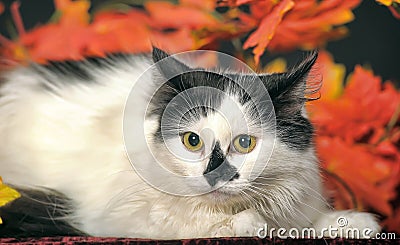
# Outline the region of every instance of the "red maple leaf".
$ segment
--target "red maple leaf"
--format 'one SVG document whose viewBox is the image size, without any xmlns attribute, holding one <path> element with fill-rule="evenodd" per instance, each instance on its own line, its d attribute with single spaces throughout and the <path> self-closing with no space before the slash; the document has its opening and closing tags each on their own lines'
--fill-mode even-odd
<svg viewBox="0 0 400 245">
<path fill-rule="evenodd" d="M 400 196 L 397 190 L 400 184 L 400 94 L 390 82 L 382 83 L 381 79 L 360 66 L 356 66 L 354 71 L 343 90 L 339 89 L 333 96 L 325 89 L 321 90 L 322 100 L 313 103 L 307 107 L 310 112 L 311 119 L 316 127 L 316 148 L 323 168 L 331 175 L 341 179 L 342 183 L 348 187 L 355 199 L 360 210 L 367 210 L 379 213 L 384 220 L 383 224 L 391 225 L 397 218 L 393 214 L 398 214 L 399 207 L 391 203 Z M 334 194 L 336 208 L 347 209 L 353 207 L 346 189 L 340 188 Z M 331 73 L 333 69 L 323 69 L 323 73 L 327 74 L 324 80 L 328 88 L 342 87 L 343 77 Z M 320 66 L 327 68 L 335 67 L 332 60 L 324 54 L 318 60 Z M 328 178 L 328 186 L 337 181 L 333 178 Z M 392 224 L 390 230 L 400 231 L 397 226 L 395 230 Z M 327 94 L 328 98 L 324 99 Z"/>
</svg>

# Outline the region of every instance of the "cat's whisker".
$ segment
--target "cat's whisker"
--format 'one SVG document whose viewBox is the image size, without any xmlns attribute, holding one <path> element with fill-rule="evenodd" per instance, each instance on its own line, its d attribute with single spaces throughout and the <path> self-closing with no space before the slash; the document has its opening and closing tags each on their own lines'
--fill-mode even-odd
<svg viewBox="0 0 400 245">
<path fill-rule="evenodd" d="M 256 190 L 251 189 L 251 187 L 245 190 L 248 190 L 256 195 L 261 197 L 262 198 L 255 199 L 252 195 L 248 194 L 247 195 L 251 196 L 255 201 L 256 209 L 262 212 L 260 212 L 260 213 L 275 222 L 276 225 L 279 225 L 279 223 L 276 216 L 277 215 L 271 207 L 271 204 L 277 205 L 274 199 L 270 198 L 264 194 L 262 193 L 260 193 Z M 268 202 L 266 201 L 267 199 L 268 201 Z M 278 217 L 280 216 L 279 214 Z M 260 209 L 261 207 L 261 211 Z"/>
<path fill-rule="evenodd" d="M 294 198 L 291 199 L 296 201 L 293 202 L 296 202 L 300 203 L 321 214 L 324 215 L 325 213 L 321 211 L 321 210 L 306 203 L 300 200 L 302 199 L 298 198 L 296 199 Z M 303 212 L 294 205 L 291 205 L 297 210 L 297 214 L 298 213 L 304 217 L 308 222 L 310 224 L 311 224 L 314 222 L 306 216 Z M 264 190 L 260 188 L 257 188 L 260 192 L 264 192 Z"/>
<path fill-rule="evenodd" d="M 122 200 L 125 202 L 127 199 L 128 195 L 133 195 L 139 192 L 152 189 L 153 188 L 146 183 L 144 182 L 139 182 L 134 184 L 133 184 L 126 187 L 121 190 L 114 195 L 114 196 L 110 198 L 105 206 L 105 210 L 108 210 L 112 208 L 112 206 L 116 205 Z M 139 189 L 136 188 L 139 186 L 145 186 L 145 188 Z M 120 199 L 116 199 L 120 197 L 122 198 Z M 134 190 L 133 192 L 130 190 Z"/>
<path fill-rule="evenodd" d="M 276 188 L 274 192 L 271 192 L 275 194 L 276 194 L 282 191 L 283 192 L 283 193 L 276 195 L 266 195 L 267 193 L 264 189 L 258 188 L 254 186 L 251 187 L 255 189 L 256 189 L 258 194 L 262 196 L 271 200 L 275 200 L 275 198 L 279 198 L 277 200 L 272 202 L 276 205 L 271 208 L 277 210 L 276 209 L 280 210 L 279 215 L 284 218 L 289 224 L 291 219 L 288 215 L 290 214 L 290 215 L 294 214 L 293 205 L 296 202 L 292 199 L 296 198 L 289 191 L 289 193 L 285 190 L 281 190 L 280 188 Z M 287 195 L 289 195 L 293 198 L 288 198 Z"/>
<path fill-rule="evenodd" d="M 261 176 L 256 179 L 262 179 L 270 181 L 273 180 L 275 183 L 269 183 L 253 181 L 253 184 L 256 184 L 265 186 L 269 186 L 274 187 L 274 185 L 276 185 L 276 182 L 274 181 L 282 181 L 292 183 L 293 185 L 297 185 L 303 188 L 301 189 L 305 189 L 304 188 L 313 192 L 315 194 L 311 195 L 309 192 L 308 195 L 309 195 L 315 198 L 316 198 L 322 202 L 326 202 L 326 199 L 319 193 L 321 192 L 316 191 L 315 188 L 312 187 L 306 184 L 304 184 L 299 181 L 292 180 L 288 179 L 284 179 L 274 178 L 272 179 L 264 178 Z"/>
<path fill-rule="evenodd" d="M 326 199 L 316 191 L 312 188 L 306 185 L 298 185 L 303 188 L 301 189 L 304 190 L 309 190 L 313 192 L 311 195 L 311 193 L 307 193 L 306 195 L 316 199 L 322 202 L 326 202 Z M 270 186 L 275 187 L 275 186 L 271 184 L 259 183 L 253 183 L 256 185 Z"/>
</svg>

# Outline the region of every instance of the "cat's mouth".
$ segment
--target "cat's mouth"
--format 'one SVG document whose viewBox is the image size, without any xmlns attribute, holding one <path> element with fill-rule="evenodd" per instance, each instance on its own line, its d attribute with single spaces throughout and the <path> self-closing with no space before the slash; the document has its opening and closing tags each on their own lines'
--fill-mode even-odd
<svg viewBox="0 0 400 245">
<path fill-rule="evenodd" d="M 220 189 L 214 190 L 207 194 L 208 197 L 214 201 L 225 201 L 233 198 L 237 195 L 236 194 L 232 192 L 228 192 L 223 190 L 222 191 L 220 187 Z"/>
<path fill-rule="evenodd" d="M 208 193 L 206 196 L 214 201 L 218 202 L 230 200 L 234 199 L 238 197 L 240 193 L 240 188 L 235 187 L 235 188 L 225 185 L 226 186 L 222 186 Z"/>
</svg>

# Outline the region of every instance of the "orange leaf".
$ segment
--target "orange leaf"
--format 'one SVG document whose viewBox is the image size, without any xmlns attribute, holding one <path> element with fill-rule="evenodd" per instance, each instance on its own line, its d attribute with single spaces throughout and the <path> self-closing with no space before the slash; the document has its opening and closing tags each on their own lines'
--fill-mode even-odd
<svg viewBox="0 0 400 245">
<path fill-rule="evenodd" d="M 204 9 L 209 10 L 214 10 L 216 6 L 216 1 L 212 0 L 204 0 L 200 1 L 196 0 L 180 0 L 179 3 L 183 5 L 191 6 L 195 6 L 195 7 Z"/>
<path fill-rule="evenodd" d="M 390 217 L 393 213 L 397 213 L 399 209 L 391 203 L 400 196 L 396 188 L 400 185 L 400 92 L 396 90 L 392 84 L 388 82 L 382 85 L 382 81 L 369 70 L 356 66 L 354 72 L 349 78 L 343 93 L 338 96 L 313 103 L 306 108 L 311 110 L 311 119 L 316 127 L 316 149 L 322 163 L 322 167 L 328 171 L 338 176 L 350 187 L 359 203 L 360 210 L 366 209 L 389 217 L 384 223 L 393 230 L 392 222 L 396 219 Z M 335 204 L 337 208 L 351 208 L 348 197 L 339 192 L 335 192 Z M 318 61 L 320 66 L 332 66 L 332 61 L 322 53 Z M 331 82 L 341 83 L 343 78 L 333 76 L 325 76 L 325 80 Z M 322 90 L 322 95 L 329 93 L 329 90 L 335 90 L 335 85 L 326 91 Z"/>
<path fill-rule="evenodd" d="M 78 26 L 61 26 L 54 24 L 49 24 L 39 28 L 22 37 L 21 38 L 21 42 L 26 47 L 30 47 L 29 54 L 32 59 L 38 62 L 44 62 L 47 60 L 63 60 L 68 59 L 77 60 L 83 58 L 83 51 L 88 41 L 89 34 L 86 28 Z"/>
<path fill-rule="evenodd" d="M 155 40 L 160 47 L 162 47 L 167 50 L 173 50 L 177 52 L 191 50 L 189 49 L 199 48 L 196 44 L 196 42 L 191 33 L 186 27 L 185 29 L 181 29 L 172 33 L 166 33 L 168 34 L 157 32 L 153 32 L 152 35 L 152 40 Z"/>
<path fill-rule="evenodd" d="M 365 204 L 386 215 L 390 215 L 392 211 L 389 201 L 393 199 L 396 195 L 395 188 L 398 182 L 399 173 L 399 168 L 383 158 L 375 155 L 363 146 L 353 145 L 347 143 L 338 138 L 334 138 L 319 136 L 317 139 L 317 150 L 318 154 L 321 158 L 324 167 L 329 171 L 334 173 L 347 183 L 359 200 L 363 201 Z M 381 183 L 389 181 L 393 180 L 390 188 L 381 185 Z"/>
<path fill-rule="evenodd" d="M 150 41 L 151 31 L 147 25 L 150 21 L 149 17 L 144 13 L 136 10 L 131 10 L 130 12 L 125 14 L 113 13 L 101 13 L 95 16 L 95 17 L 90 27 L 91 34 L 89 43 L 86 44 L 87 55 L 103 56 L 108 53 L 117 52 L 125 52 L 129 53 L 142 52 L 147 52 L 151 50 L 151 45 Z"/>
<path fill-rule="evenodd" d="M 337 99 L 342 93 L 345 73 L 345 66 L 341 64 L 335 64 L 332 57 L 329 53 L 325 51 L 321 51 L 318 56 L 317 64 L 319 69 L 322 74 L 323 81 L 322 86 L 320 90 L 321 94 L 321 100 Z"/>
<path fill-rule="evenodd" d="M 352 15 L 350 10 L 358 4 L 360 0 L 335 0 L 319 1 L 315 0 L 293 1 L 287 0 L 239 1 L 231 0 L 218 3 L 212 0 L 206 0 L 201 2 L 194 0 L 183 0 L 175 4 L 168 1 L 145 1 L 142 8 L 133 8 L 125 13 L 127 18 L 118 16 L 120 13 L 108 11 L 109 16 L 113 16 L 118 20 L 104 19 L 103 12 L 96 12 L 93 17 L 94 21 L 89 23 L 89 0 L 54 0 L 56 7 L 56 16 L 60 16 L 59 20 L 27 32 L 27 37 L 20 31 L 20 39 L 11 45 L 10 41 L 0 36 L 0 41 L 7 48 L 1 52 L 9 58 L 29 61 L 44 62 L 51 59 L 79 59 L 89 55 L 104 55 L 108 52 L 142 52 L 149 51 L 149 43 L 154 36 L 160 37 L 170 46 L 178 49 L 169 51 L 180 51 L 184 49 L 181 45 L 171 43 L 176 41 L 181 44 L 175 37 L 180 37 L 189 42 L 185 47 L 198 48 L 206 46 L 216 48 L 219 40 L 240 37 L 255 29 L 243 46 L 247 47 L 254 47 L 255 61 L 259 62 L 259 57 L 267 48 L 272 51 L 287 50 L 299 47 L 309 49 L 323 44 L 327 41 L 341 37 L 348 33 L 344 26 L 334 27 L 349 21 Z M 214 10 L 217 5 L 230 7 L 226 13 L 218 13 Z M 251 11 L 240 11 L 236 6 L 245 2 L 249 5 Z M 19 18 L 14 18 L 14 22 L 18 27 L 23 27 Z M 137 41 L 132 41 L 133 33 L 137 33 Z M 58 44 L 54 43 L 53 32 L 58 39 Z M 135 12 L 136 19 L 127 16 Z"/>
<path fill-rule="evenodd" d="M 257 65 L 260 57 L 263 54 L 270 41 L 273 37 L 277 28 L 283 17 L 289 10 L 293 8 L 294 2 L 290 0 L 283 0 L 276 5 L 273 9 L 271 13 L 262 20 L 260 25 L 256 31 L 250 35 L 250 36 L 246 41 L 242 47 L 246 49 L 251 47 L 255 47 L 253 51 L 255 56 L 254 58 Z"/>
<path fill-rule="evenodd" d="M 151 17 L 153 26 L 159 28 L 178 28 L 183 26 L 193 28 L 199 28 L 212 25 L 216 25 L 218 23 L 211 14 L 195 6 L 175 5 L 169 2 L 146 2 L 145 5 L 146 10 L 148 11 Z"/>
<path fill-rule="evenodd" d="M 353 15 L 351 9 L 357 6 L 362 0 L 336 0 L 318 1 L 308 0 L 306 1 L 296 1 L 292 10 L 286 15 L 277 29 L 274 37 L 268 46 L 270 50 L 279 51 L 287 51 L 299 47 L 305 49 L 311 49 L 323 45 L 326 41 L 341 38 L 347 34 L 347 28 L 339 25 L 349 22 L 353 19 Z"/>
<path fill-rule="evenodd" d="M 61 25 L 87 25 L 90 18 L 88 12 L 90 5 L 90 4 L 89 0 L 78 0 L 74 1 L 70 0 L 54 0 L 56 9 L 61 12 L 62 15 L 59 21 Z"/>
</svg>

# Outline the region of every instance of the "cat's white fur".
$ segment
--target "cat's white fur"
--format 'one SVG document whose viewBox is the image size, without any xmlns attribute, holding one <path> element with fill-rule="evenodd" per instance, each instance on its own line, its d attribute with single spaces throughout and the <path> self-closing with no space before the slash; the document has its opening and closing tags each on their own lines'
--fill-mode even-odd
<svg viewBox="0 0 400 245">
<path fill-rule="evenodd" d="M 0 174 L 6 183 L 32 188 L 50 188 L 61 192 L 71 198 L 76 206 L 75 213 L 65 218 L 73 225 L 91 235 L 98 236 L 115 236 L 169 239 L 222 236 L 254 236 L 266 222 L 271 227 L 295 228 L 310 227 L 321 229 L 329 225 L 337 227 L 337 218 L 341 216 L 349 217 L 349 227 L 363 228 L 370 227 L 375 234 L 380 228 L 372 215 L 355 212 L 342 213 L 329 210 L 323 197 L 317 163 L 313 149 L 303 152 L 291 150 L 282 141 L 276 140 L 273 153 L 267 166 L 263 171 L 284 171 L 292 166 L 303 173 L 304 178 L 299 180 L 289 174 L 275 179 L 277 186 L 292 186 L 288 189 L 271 187 L 271 182 L 265 187 L 272 190 L 269 194 L 264 196 L 264 202 L 257 199 L 258 203 L 242 205 L 239 200 L 232 206 L 220 193 L 200 196 L 184 197 L 166 194 L 146 184 L 134 171 L 125 151 L 122 129 L 122 119 L 125 102 L 135 80 L 149 67 L 149 61 L 138 57 L 119 63 L 117 68 L 101 69 L 91 67 L 98 83 L 80 83 L 60 87 L 48 84 L 52 92 L 40 88 L 39 81 L 44 84 L 43 77 L 30 68 L 19 68 L 4 75 L 6 82 L 0 87 L 0 136 L 1 140 L 0 155 Z M 225 128 L 228 119 L 231 127 L 235 127 L 235 119 L 242 115 L 230 115 L 223 102 L 222 110 L 233 118 L 227 119 L 217 114 L 201 121 L 197 126 L 197 131 L 207 127 L 217 133 L 234 131 Z M 246 166 L 241 169 L 241 178 L 226 188 L 235 189 L 233 185 L 246 180 Z M 156 129 L 155 122 L 148 119 L 146 129 L 149 135 Z M 145 145 L 138 145 L 136 149 L 132 149 L 134 154 L 142 154 Z M 138 115 L 142 115 L 145 105 L 137 104 Z M 147 87 L 143 87 L 143 102 L 148 95 Z M 165 149 L 160 149 L 157 153 L 162 157 L 167 155 Z M 222 149 L 226 151 L 229 140 L 222 142 Z M 185 169 L 186 174 L 195 174 L 196 170 Z M 144 77 L 150 85 L 152 77 Z M 202 172 L 205 166 L 198 165 Z M 213 137 L 224 138 L 224 134 Z M 273 140 L 266 136 L 262 140 Z M 255 201 L 250 196 L 243 197 Z"/>
</svg>

